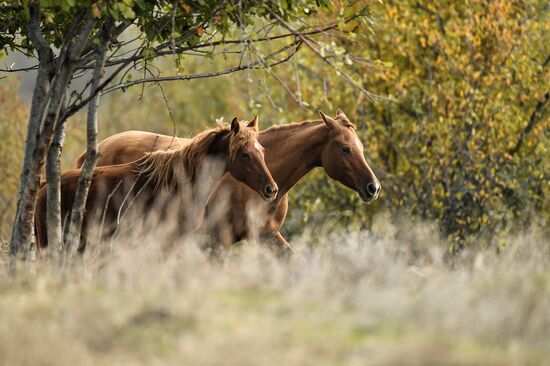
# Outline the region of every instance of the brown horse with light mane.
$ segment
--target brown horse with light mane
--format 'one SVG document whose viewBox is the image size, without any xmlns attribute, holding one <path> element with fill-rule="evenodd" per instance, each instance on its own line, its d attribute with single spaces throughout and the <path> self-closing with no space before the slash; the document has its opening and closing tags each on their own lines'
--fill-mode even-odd
<svg viewBox="0 0 550 366">
<path fill-rule="evenodd" d="M 196 217 L 202 217 L 202 213 L 197 214 L 188 208 L 205 207 L 189 201 L 199 196 L 208 197 L 204 193 L 205 174 L 207 183 L 219 180 L 224 172 L 228 172 L 237 180 L 242 182 L 253 191 L 259 193 L 266 201 L 275 199 L 278 189 L 264 161 L 264 151 L 257 141 L 257 120 L 251 121 L 248 126 L 235 118 L 229 127 L 220 125 L 216 128 L 202 132 L 193 138 L 181 143 L 178 147 L 170 150 L 151 152 L 130 163 L 95 168 L 87 199 L 83 228 L 83 239 L 85 243 L 85 233 L 91 222 L 105 225 L 106 232 L 112 234 L 131 205 L 143 216 L 154 209 L 162 216 L 175 207 L 178 215 L 177 230 L 179 234 L 194 229 L 198 223 Z M 62 217 L 66 218 L 72 207 L 81 169 L 73 169 L 64 172 L 61 177 L 61 203 Z M 47 247 L 46 209 L 47 187 L 43 186 L 39 193 L 35 219 L 38 248 Z M 214 176 L 213 168 L 221 166 L 218 176 Z"/>
<path fill-rule="evenodd" d="M 204 222 L 201 231 L 208 232 L 213 235 L 213 242 L 228 247 L 233 243 L 248 237 L 251 232 L 257 233 L 263 238 L 273 238 L 283 251 L 295 251 L 279 232 L 288 211 L 288 191 L 305 175 L 315 167 L 323 167 L 328 176 L 338 181 L 357 192 L 363 201 L 370 202 L 377 198 L 381 189 L 380 183 L 364 158 L 363 147 L 355 131 L 355 127 L 341 110 L 338 110 L 334 119 L 321 113 L 322 120 L 307 121 L 280 125 L 266 129 L 259 134 L 259 141 L 266 150 L 266 162 L 279 188 L 279 196 L 271 203 L 261 202 L 253 191 L 230 176 L 224 176 L 209 198 L 206 213 L 210 217 L 219 200 L 228 194 L 230 202 L 227 212 L 215 216 L 228 220 L 229 226 L 215 222 L 209 217 Z M 186 140 L 139 131 L 129 131 L 112 136 L 100 143 L 99 148 L 102 157 L 98 163 L 103 165 L 141 156 L 149 149 L 167 149 Z M 264 214 L 263 219 L 250 221 L 247 216 L 248 207 L 259 207 Z M 79 159 L 79 166 L 84 159 Z"/>
</svg>

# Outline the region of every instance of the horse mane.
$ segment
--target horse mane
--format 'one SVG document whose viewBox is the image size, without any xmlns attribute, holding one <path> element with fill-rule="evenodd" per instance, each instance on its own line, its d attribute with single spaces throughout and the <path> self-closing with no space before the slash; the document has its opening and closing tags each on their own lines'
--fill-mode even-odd
<svg viewBox="0 0 550 366">
<path fill-rule="evenodd" d="M 187 181 L 193 183 L 196 181 L 198 166 L 208 151 L 213 142 L 221 135 L 230 132 L 230 127 L 222 122 L 218 120 L 218 127 L 204 131 L 198 134 L 184 147 L 165 151 L 157 151 L 149 153 L 139 162 L 137 172 L 147 176 L 152 180 L 156 191 L 161 187 L 175 187 Z"/>
<path fill-rule="evenodd" d="M 195 183 L 197 176 L 199 164 L 203 161 L 204 157 L 209 151 L 210 147 L 219 136 L 230 133 L 230 126 L 219 119 L 217 121 L 218 127 L 204 131 L 198 134 L 184 147 L 162 151 L 151 152 L 139 161 L 137 172 L 146 175 L 153 180 L 155 191 L 161 187 L 176 187 L 185 182 Z M 247 127 L 242 122 L 239 131 L 240 132 L 231 135 L 228 151 L 229 158 L 233 160 L 238 151 L 246 144 L 251 141 L 255 141 L 257 132 Z"/>
</svg>

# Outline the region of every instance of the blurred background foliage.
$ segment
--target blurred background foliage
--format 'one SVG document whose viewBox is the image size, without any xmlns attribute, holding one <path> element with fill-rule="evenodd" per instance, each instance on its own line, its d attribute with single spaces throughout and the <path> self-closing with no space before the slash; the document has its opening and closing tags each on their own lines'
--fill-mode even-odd
<svg viewBox="0 0 550 366">
<path fill-rule="evenodd" d="M 495 245 L 510 231 L 535 221 L 547 224 L 549 217 L 550 139 L 550 23 L 548 2 L 540 0 L 450 1 L 427 1 L 395 0 L 371 3 L 370 16 L 344 23 L 354 8 L 334 8 L 348 37 L 336 37 L 329 32 L 320 38 L 317 45 L 325 59 L 350 72 L 352 80 L 380 97 L 370 99 L 338 76 L 334 68 L 305 48 L 288 62 L 272 69 L 247 71 L 222 77 L 131 88 L 122 93 L 114 93 L 103 99 L 100 121 L 100 138 L 128 129 L 139 129 L 187 136 L 214 125 L 214 119 L 223 116 L 228 121 L 234 116 L 244 119 L 260 114 L 261 129 L 274 124 L 318 118 L 317 109 L 331 115 L 340 107 L 356 125 L 368 159 L 382 183 L 382 195 L 376 203 L 366 206 L 349 190 L 327 178 L 321 170 L 313 171 L 291 191 L 289 215 L 282 231 L 287 237 L 307 229 L 322 235 L 336 227 L 369 228 L 375 220 L 395 221 L 404 216 L 437 222 L 443 236 L 450 238 L 450 250 L 457 250 L 474 242 Z M 0 96 L 0 132 L 8 144 L 0 144 L 2 222 L 1 233 L 8 233 L 10 200 L 16 190 L 25 117 L 27 107 L 15 97 L 16 84 L 2 81 Z M 154 65 L 160 70 L 190 73 L 207 72 L 223 63 L 231 64 L 235 56 L 221 49 L 222 57 L 204 57 L 166 58 Z M 76 157 L 84 148 L 84 120 L 78 115 L 70 122 L 64 154 L 64 167 L 72 166 Z M 245 57 L 254 58 L 276 48 L 275 44 L 259 47 L 249 44 Z M 316 15 L 320 25 L 334 20 L 334 13 Z M 254 29 L 245 25 L 233 32 L 247 32 L 253 37 Z"/>
<path fill-rule="evenodd" d="M 0 144 L 0 234 L 7 238 L 13 219 L 13 214 L 17 200 L 17 191 L 19 184 L 19 177 L 18 173 L 22 164 L 23 145 L 25 140 L 25 127 L 27 119 L 27 108 L 17 94 L 17 81 L 10 79 L 0 80 L 0 134 L 2 141 Z"/>
</svg>

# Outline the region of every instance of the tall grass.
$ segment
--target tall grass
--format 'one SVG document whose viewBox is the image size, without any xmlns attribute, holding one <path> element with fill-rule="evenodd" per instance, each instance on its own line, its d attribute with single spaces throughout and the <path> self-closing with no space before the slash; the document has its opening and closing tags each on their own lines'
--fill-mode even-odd
<svg viewBox="0 0 550 366">
<path fill-rule="evenodd" d="M 90 250 L 63 274 L 51 262 L 39 261 L 36 275 L 22 273 L 16 279 L 0 278 L 0 364 L 13 365 L 402 365 L 545 365 L 550 359 L 550 242 L 535 228 L 507 239 L 499 253 L 472 248 L 459 258 L 444 260 L 447 246 L 428 225 L 411 224 L 391 225 L 378 221 L 372 232 L 337 232 L 320 239 L 307 234 L 293 240 L 306 260 L 279 261 L 260 244 L 247 243 L 237 247 L 222 264 L 209 261 L 193 242 L 182 244 L 169 254 L 159 250 L 159 231 L 118 240 L 103 245 L 103 251 Z"/>
</svg>

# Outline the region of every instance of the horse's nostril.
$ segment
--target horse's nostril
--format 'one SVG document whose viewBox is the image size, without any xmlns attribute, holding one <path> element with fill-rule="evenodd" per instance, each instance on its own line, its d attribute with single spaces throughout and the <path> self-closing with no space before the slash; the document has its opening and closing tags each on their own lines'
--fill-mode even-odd
<svg viewBox="0 0 550 366">
<path fill-rule="evenodd" d="M 366 189 L 368 194 L 372 196 L 373 196 L 378 192 L 379 188 L 379 186 L 374 183 L 368 183 Z"/>
</svg>

